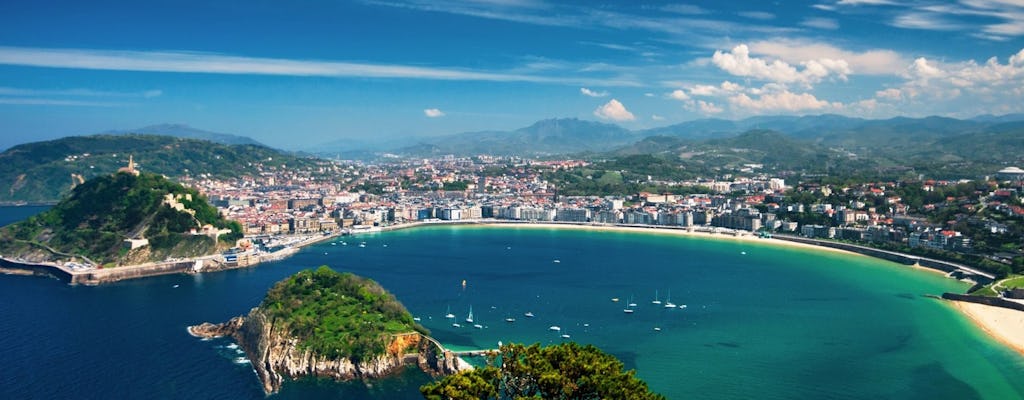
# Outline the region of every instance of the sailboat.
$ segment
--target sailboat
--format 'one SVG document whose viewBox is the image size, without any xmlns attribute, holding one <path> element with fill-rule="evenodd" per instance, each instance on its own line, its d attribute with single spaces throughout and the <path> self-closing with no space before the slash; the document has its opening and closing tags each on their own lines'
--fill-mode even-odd
<svg viewBox="0 0 1024 400">
<path fill-rule="evenodd" d="M 669 291 L 666 301 L 664 305 L 664 308 L 676 308 L 677 306 L 676 304 L 672 303 L 670 299 L 671 297 L 671 292 Z"/>
<path fill-rule="evenodd" d="M 654 300 L 653 299 L 652 304 L 661 304 L 661 302 L 662 301 L 658 300 L 658 292 L 656 289 L 656 292 Z"/>
<path fill-rule="evenodd" d="M 469 313 L 465 321 L 468 323 L 472 323 L 474 322 L 473 317 L 472 305 L 471 307 L 470 305 Z"/>
<path fill-rule="evenodd" d="M 632 314 L 634 311 L 632 307 L 635 307 L 636 305 L 637 304 L 633 303 L 631 297 L 626 308 L 623 309 L 623 312 L 628 314 Z"/>
<path fill-rule="evenodd" d="M 454 319 L 455 317 L 455 315 L 450 312 L 450 306 L 448 306 L 446 316 L 445 314 L 445 318 L 450 319 Z"/>
</svg>

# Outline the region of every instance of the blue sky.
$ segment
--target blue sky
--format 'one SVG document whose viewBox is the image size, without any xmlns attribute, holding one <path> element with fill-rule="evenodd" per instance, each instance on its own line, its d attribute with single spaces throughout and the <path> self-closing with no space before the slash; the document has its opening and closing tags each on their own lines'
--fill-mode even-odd
<svg viewBox="0 0 1024 400">
<path fill-rule="evenodd" d="M 359 1 L 55 1 L 0 1 L 0 149 L 19 143 L 162 123 L 185 123 L 201 129 L 245 135 L 279 148 L 302 149 L 337 140 L 403 138 L 482 130 L 512 130 L 545 118 L 574 117 L 641 129 L 709 117 L 732 119 L 758 115 L 798 115 L 832 113 L 869 118 L 939 115 L 958 117 L 1024 112 L 1024 0 L 897 1 L 879 0 L 652 2 L 554 2 L 541 0 Z"/>
</svg>

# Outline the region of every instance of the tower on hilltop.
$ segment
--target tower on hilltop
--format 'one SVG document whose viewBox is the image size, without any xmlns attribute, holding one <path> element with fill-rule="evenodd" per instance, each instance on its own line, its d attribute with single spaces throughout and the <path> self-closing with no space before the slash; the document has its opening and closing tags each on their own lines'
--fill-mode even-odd
<svg viewBox="0 0 1024 400">
<path fill-rule="evenodd" d="M 127 166 L 119 168 L 117 172 L 119 173 L 123 172 L 137 176 L 139 175 L 139 171 L 135 169 L 135 166 L 132 155 L 130 155 L 129 160 Z"/>
</svg>

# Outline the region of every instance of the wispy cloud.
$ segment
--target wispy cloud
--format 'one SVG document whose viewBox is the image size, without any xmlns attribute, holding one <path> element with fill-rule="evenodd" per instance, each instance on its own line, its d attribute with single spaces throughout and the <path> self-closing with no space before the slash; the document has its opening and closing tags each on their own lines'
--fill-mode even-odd
<svg viewBox="0 0 1024 400">
<path fill-rule="evenodd" d="M 754 19 L 759 20 L 771 20 L 777 17 L 773 14 L 768 12 L 758 11 L 749 11 L 745 12 L 741 12 L 737 14 L 746 18 Z"/>
<path fill-rule="evenodd" d="M 0 96 L 22 96 L 35 97 L 56 96 L 79 97 L 105 97 L 128 98 L 148 98 L 159 97 L 164 93 L 160 90 L 149 90 L 141 92 L 126 92 L 104 91 L 80 88 L 70 89 L 34 89 L 7 87 L 0 87 Z"/>
<path fill-rule="evenodd" d="M 815 17 L 811 18 L 808 18 L 799 23 L 803 26 L 827 30 L 834 30 L 839 28 L 839 24 L 836 20 L 828 18 L 822 18 Z"/>
<path fill-rule="evenodd" d="M 429 118 L 437 118 L 445 116 L 446 114 L 439 109 L 437 108 L 429 108 L 423 110 L 425 116 Z"/>
<path fill-rule="evenodd" d="M 581 86 L 580 90 L 581 94 L 591 97 L 604 97 L 609 95 L 610 94 L 606 91 L 595 91 Z"/>
<path fill-rule="evenodd" d="M 39 98 L 26 98 L 22 97 L 4 98 L 0 97 L 0 104 L 9 105 L 33 105 L 56 106 L 69 106 L 92 107 L 121 107 L 130 106 L 131 104 L 111 102 L 103 102 L 61 99 Z"/>
<path fill-rule="evenodd" d="M 636 81 L 605 75 L 591 77 L 587 76 L 564 76 L 565 72 L 560 76 L 463 69 L 314 60 L 302 60 L 238 56 L 225 54 L 176 51 L 147 51 L 5 47 L 0 46 L 0 65 L 14 65 L 35 67 L 125 71 L 291 76 L 326 77 L 348 77 L 470 81 L 524 82 L 566 85 L 585 85 L 599 82 L 605 86 L 639 86 Z M 161 95 L 160 91 L 144 92 L 151 97 Z"/>
</svg>

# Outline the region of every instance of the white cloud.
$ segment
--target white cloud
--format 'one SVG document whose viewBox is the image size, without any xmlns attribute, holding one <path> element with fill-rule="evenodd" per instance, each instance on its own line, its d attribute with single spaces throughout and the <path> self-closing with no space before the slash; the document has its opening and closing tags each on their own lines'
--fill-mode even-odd
<svg viewBox="0 0 1024 400">
<path fill-rule="evenodd" d="M 606 91 L 594 91 L 584 87 L 581 87 L 580 90 L 581 94 L 591 97 L 604 97 L 609 95 L 610 94 Z"/>
<path fill-rule="evenodd" d="M 843 80 L 852 72 L 846 60 L 836 59 L 817 59 L 807 60 L 800 63 L 805 67 L 801 70 L 783 61 L 779 60 L 770 61 L 761 58 L 751 57 L 749 49 L 746 45 L 742 44 L 735 47 L 729 52 L 716 51 L 712 57 L 712 62 L 721 69 L 733 75 L 758 79 L 781 83 L 800 83 L 806 85 L 818 82 L 832 74 Z"/>
<path fill-rule="evenodd" d="M 801 23 L 802 26 L 827 30 L 835 30 L 839 28 L 839 24 L 836 20 L 827 18 L 814 17 L 804 19 Z"/>
<path fill-rule="evenodd" d="M 891 5 L 896 4 L 889 0 L 841 0 L 836 3 L 838 5 L 848 5 L 852 6 L 865 5 Z"/>
<path fill-rule="evenodd" d="M 431 118 L 436 118 L 445 116 L 445 113 L 440 110 L 441 109 L 434 108 L 430 108 L 428 109 L 424 109 L 423 111 L 425 116 Z"/>
<path fill-rule="evenodd" d="M 753 19 L 760 20 L 771 20 L 775 18 L 774 14 L 768 12 L 758 11 L 750 11 L 746 12 L 741 12 L 737 14 L 747 18 Z"/>
<path fill-rule="evenodd" d="M 706 115 L 711 114 L 717 114 L 723 112 L 723 108 L 722 108 L 711 102 L 704 101 L 699 99 L 696 104 L 697 104 L 699 112 Z"/>
<path fill-rule="evenodd" d="M 4 98 L 0 97 L 0 104 L 11 105 L 31 105 L 54 106 L 71 106 L 94 107 L 123 107 L 130 106 L 130 104 L 107 102 L 84 101 L 78 100 L 39 98 Z"/>
<path fill-rule="evenodd" d="M 705 85 L 699 84 L 695 85 L 689 89 L 690 94 L 696 96 L 705 96 L 705 97 L 718 95 L 720 93 L 720 89 L 718 87 L 711 85 Z"/>
<path fill-rule="evenodd" d="M 665 117 L 656 114 L 652 114 L 651 117 L 652 120 L 657 121 L 664 121 L 665 119 Z"/>
<path fill-rule="evenodd" d="M 594 110 L 593 114 L 599 118 L 616 121 L 631 121 L 635 120 L 635 116 L 629 111 L 626 108 L 622 103 L 615 99 L 611 99 L 610 101 Z"/>
<path fill-rule="evenodd" d="M 13 65 L 38 67 L 125 71 L 193 73 L 336 77 L 396 78 L 415 79 L 489 81 L 518 81 L 552 83 L 566 82 L 566 80 L 532 75 L 497 73 L 468 70 L 425 67 L 388 64 L 375 64 L 310 60 L 300 60 L 248 57 L 208 53 L 161 51 L 134 51 L 0 47 L 0 65 Z"/>
<path fill-rule="evenodd" d="M 755 113 L 770 112 L 796 112 L 810 110 L 821 110 L 831 108 L 841 108 L 841 103 L 829 103 L 828 101 L 820 100 L 810 93 L 793 93 L 789 91 L 785 91 L 777 93 L 765 94 L 756 98 L 752 98 L 744 93 L 728 98 L 730 103 L 738 111 L 747 111 Z"/>
<path fill-rule="evenodd" d="M 948 20 L 941 14 L 929 12 L 909 12 L 898 15 L 891 21 L 890 25 L 900 28 L 921 30 L 944 31 L 953 31 L 965 29 L 965 25 Z"/>
<path fill-rule="evenodd" d="M 756 41 L 749 44 L 751 51 L 756 53 L 778 58 L 791 64 L 798 64 L 809 60 L 822 59 L 842 60 L 847 62 L 852 72 L 858 74 L 880 75 L 901 73 L 910 60 L 891 50 L 877 49 L 860 52 L 841 49 L 830 44 L 802 40 L 782 39 Z"/>
<path fill-rule="evenodd" d="M 690 98 L 683 90 L 677 89 L 668 94 L 669 99 L 670 98 L 676 100 L 684 101 L 689 99 Z"/>
<path fill-rule="evenodd" d="M 902 93 L 899 89 L 893 88 L 887 88 L 887 89 L 876 91 L 875 97 L 882 99 L 891 100 L 900 100 L 902 97 Z"/>
<path fill-rule="evenodd" d="M 934 66 L 929 64 L 928 60 L 922 57 L 914 60 L 908 71 L 913 77 L 926 80 L 943 76 L 945 73 Z"/>
<path fill-rule="evenodd" d="M 653 93 L 648 92 L 643 94 L 646 97 L 655 97 L 655 94 Z"/>
<path fill-rule="evenodd" d="M 922 58 L 916 59 L 907 69 L 904 75 L 905 81 L 899 89 L 906 98 L 925 98 L 929 101 L 953 99 L 962 96 L 969 96 L 972 105 L 1008 103 L 1009 102 L 1020 104 L 1024 89 L 1024 48 L 1015 54 L 1010 56 L 1004 65 L 995 57 L 989 58 L 985 63 L 980 64 L 973 60 L 956 63 L 943 63 Z"/>
<path fill-rule="evenodd" d="M 140 97 L 149 98 L 161 96 L 163 92 L 160 90 L 150 90 L 142 92 L 126 92 L 106 91 L 80 88 L 70 89 L 33 89 L 6 87 L 0 87 L 0 95 L 15 96 L 51 96 L 74 97 L 108 97 L 123 98 Z"/>
</svg>

